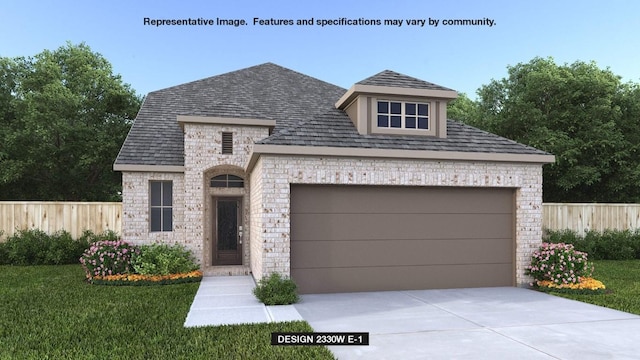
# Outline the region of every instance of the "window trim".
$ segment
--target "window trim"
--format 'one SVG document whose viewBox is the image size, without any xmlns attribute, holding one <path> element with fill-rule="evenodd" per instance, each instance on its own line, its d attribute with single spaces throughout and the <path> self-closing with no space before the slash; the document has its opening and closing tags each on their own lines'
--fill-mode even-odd
<svg viewBox="0 0 640 360">
<path fill-rule="evenodd" d="M 149 180 L 149 220 L 148 224 L 150 233 L 168 232 L 172 232 L 174 224 L 173 219 L 173 204 L 174 200 L 173 193 L 174 195 L 173 186 L 173 180 Z M 160 183 L 160 205 L 154 205 L 152 187 L 153 183 Z M 160 230 L 154 230 L 154 227 L 152 223 L 153 219 L 152 214 L 153 209 L 160 209 Z M 171 189 L 171 196 L 170 200 L 171 202 L 168 206 L 164 202 L 165 183 L 166 185 L 168 183 Z M 163 213 L 168 209 L 170 214 L 171 220 L 169 229 L 165 229 L 164 225 L 165 221 L 165 214 Z"/>
<path fill-rule="evenodd" d="M 436 134 L 437 121 L 435 105 L 434 101 L 424 99 L 406 98 L 400 98 L 389 96 L 390 97 L 371 98 L 371 102 L 369 108 L 370 114 L 369 119 L 370 129 L 370 133 L 375 134 L 412 135 L 435 136 Z M 378 127 L 378 101 L 390 103 L 393 102 L 401 103 L 401 127 L 397 128 L 393 127 Z M 427 129 L 421 129 L 417 128 L 418 115 L 415 116 L 416 120 L 416 128 L 405 128 L 406 124 L 406 103 L 415 104 L 425 104 L 428 106 L 427 123 Z M 391 116 L 391 109 L 389 109 L 389 116 Z M 389 117 L 389 126 L 391 121 Z"/>
<path fill-rule="evenodd" d="M 245 179 L 240 176 L 232 174 L 226 173 L 214 176 L 210 178 L 210 188 L 244 188 L 245 183 Z M 225 185 L 223 186 L 214 186 L 214 181 Z M 242 186 L 229 186 L 232 184 L 240 185 Z"/>
</svg>

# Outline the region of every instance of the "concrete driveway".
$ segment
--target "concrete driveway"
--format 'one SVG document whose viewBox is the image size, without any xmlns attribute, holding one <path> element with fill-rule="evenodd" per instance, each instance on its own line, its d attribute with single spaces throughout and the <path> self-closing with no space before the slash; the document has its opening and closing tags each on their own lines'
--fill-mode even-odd
<svg viewBox="0 0 640 360">
<path fill-rule="evenodd" d="M 370 346 L 331 346 L 330 348 L 339 359 L 585 359 L 640 359 L 640 316 L 561 298 L 522 288 L 501 287 L 491 288 L 382 292 L 335 294 L 303 295 L 300 303 L 294 305 L 298 312 L 318 332 L 370 332 Z"/>
</svg>

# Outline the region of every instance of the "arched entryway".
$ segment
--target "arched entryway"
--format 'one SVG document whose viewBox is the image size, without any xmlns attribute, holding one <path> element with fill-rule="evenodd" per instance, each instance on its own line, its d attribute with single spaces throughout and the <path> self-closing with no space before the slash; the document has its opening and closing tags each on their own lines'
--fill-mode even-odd
<svg viewBox="0 0 640 360">
<path fill-rule="evenodd" d="M 205 214 L 206 222 L 205 249 L 206 253 L 205 260 L 208 266 L 232 266 L 248 264 L 248 242 L 244 240 L 248 238 L 248 186 L 243 168 L 228 166 L 219 166 L 211 169 L 204 174 L 206 198 Z"/>
</svg>

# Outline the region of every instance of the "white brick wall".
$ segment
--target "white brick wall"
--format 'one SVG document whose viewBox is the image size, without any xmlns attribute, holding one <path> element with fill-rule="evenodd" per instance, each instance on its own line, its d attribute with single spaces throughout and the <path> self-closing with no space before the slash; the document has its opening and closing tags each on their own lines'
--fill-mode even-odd
<svg viewBox="0 0 640 360">
<path fill-rule="evenodd" d="M 210 214 L 205 214 L 206 202 L 210 201 L 208 180 L 204 176 L 219 167 L 234 166 L 241 169 L 245 167 L 255 142 L 268 136 L 268 129 L 264 127 L 247 127 L 188 123 L 184 125 L 185 139 L 185 173 L 123 172 L 123 239 L 137 244 L 157 242 L 179 243 L 191 250 L 198 261 L 206 266 L 210 264 L 209 252 L 211 239 L 206 219 Z M 174 232 L 149 232 L 149 180 L 173 180 L 174 210 L 173 218 Z M 221 132 L 233 132 L 233 154 L 221 154 Z M 249 229 L 249 233 L 245 230 L 245 239 L 250 236 L 248 217 L 250 211 L 247 207 L 245 211 L 245 229 Z M 245 240 L 244 258 L 247 265 L 250 257 L 249 245 Z"/>
<path fill-rule="evenodd" d="M 175 243 L 184 244 L 184 175 L 180 173 L 129 172 L 123 172 L 123 204 L 122 239 L 137 244 L 147 244 L 156 242 Z M 150 206 L 149 197 L 150 192 L 149 187 L 149 182 L 153 180 L 169 180 L 173 181 L 173 231 L 169 232 L 150 232 L 149 213 Z"/>
<path fill-rule="evenodd" d="M 252 270 L 256 279 L 272 272 L 279 272 L 289 276 L 290 270 L 289 256 L 290 252 L 290 202 L 289 197 L 290 183 L 319 184 L 396 185 L 495 187 L 516 188 L 516 281 L 521 286 L 531 281 L 524 273 L 525 266 L 529 263 L 531 254 L 540 243 L 542 234 L 542 165 L 532 164 L 447 161 L 376 159 L 356 159 L 333 157 L 262 156 L 253 170 L 252 182 L 260 182 L 260 187 L 252 188 L 252 213 L 251 246 L 254 257 L 258 255 L 258 249 L 263 249 L 261 260 L 251 258 Z M 259 196 L 262 202 L 257 202 Z"/>
<path fill-rule="evenodd" d="M 192 124 L 186 123 L 184 127 L 185 139 L 185 185 L 184 189 L 185 207 L 184 211 L 186 244 L 203 263 L 209 265 L 209 255 L 211 242 L 210 231 L 206 225 L 206 217 L 211 216 L 205 213 L 205 201 L 208 202 L 210 198 L 208 191 L 208 178 L 205 182 L 204 174 L 219 166 L 233 166 L 244 168 L 252 151 L 254 143 L 268 136 L 268 128 L 262 127 L 247 127 L 205 124 Z M 222 142 L 221 132 L 233 132 L 233 154 L 221 154 Z M 244 250 L 245 260 L 250 257 L 248 243 Z M 245 233 L 245 239 L 250 236 L 251 229 L 249 227 L 249 234 Z M 245 221 L 245 230 L 248 225 Z"/>
<path fill-rule="evenodd" d="M 259 161 L 254 167 L 250 177 L 251 188 L 250 195 L 250 250 L 251 254 L 250 263 L 252 271 L 256 268 L 260 274 L 263 267 L 264 248 L 262 239 L 264 235 L 268 230 L 266 227 L 263 227 L 263 202 L 265 195 L 272 192 L 265 191 L 262 186 L 262 162 Z"/>
<path fill-rule="evenodd" d="M 531 254 L 541 242 L 542 230 L 542 166 L 535 164 L 384 159 L 296 156 L 275 156 L 263 155 L 256 164 L 248 178 L 245 208 L 245 239 L 251 239 L 244 242 L 244 263 L 250 265 L 256 279 L 275 271 L 288 275 L 290 271 L 289 255 L 290 243 L 290 183 L 319 184 L 399 185 L 505 187 L 516 188 L 516 282 L 521 285 L 528 283 L 530 279 L 524 275 L 524 268 L 529 262 Z M 210 195 L 205 176 L 220 166 L 234 166 L 241 170 L 246 165 L 255 142 L 269 135 L 267 128 L 229 126 L 205 124 L 185 124 L 185 173 L 123 172 L 123 239 L 137 244 L 156 242 L 180 243 L 189 248 L 200 262 L 206 265 L 210 265 L 211 232 L 206 220 L 210 215 L 206 211 Z M 174 204 L 173 216 L 174 232 L 149 232 L 149 180 L 173 180 Z M 233 155 L 221 155 L 221 134 L 224 130 L 234 133 Z"/>
</svg>

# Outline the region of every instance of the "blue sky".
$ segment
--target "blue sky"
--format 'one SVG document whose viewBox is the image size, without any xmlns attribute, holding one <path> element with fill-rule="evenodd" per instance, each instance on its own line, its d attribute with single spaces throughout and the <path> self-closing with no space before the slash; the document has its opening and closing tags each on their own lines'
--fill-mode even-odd
<svg viewBox="0 0 640 360">
<path fill-rule="evenodd" d="M 70 41 L 74 43 L 84 42 L 108 59 L 116 72 L 140 94 L 159 89 L 267 62 L 273 62 L 346 88 L 356 82 L 385 69 L 389 69 L 449 87 L 474 97 L 477 89 L 491 80 L 506 76 L 506 66 L 528 61 L 537 56 L 552 57 L 559 63 L 594 60 L 602 69 L 608 67 L 626 81 L 640 82 L 640 46 L 637 38 L 640 33 L 640 2 L 631 0 L 583 1 L 510 1 L 340 0 L 307 1 L 249 0 L 224 1 L 208 0 L 115 0 L 55 1 L 3 0 L 0 11 L 0 57 L 31 56 L 45 49 L 55 49 Z M 391 26 L 252 26 L 253 17 L 284 19 L 334 19 L 344 17 L 351 19 L 494 19 L 494 27 L 482 26 L 395 27 Z M 201 26 L 144 26 L 144 17 L 163 19 L 202 18 L 245 19 L 250 25 L 237 27 Z"/>
</svg>

